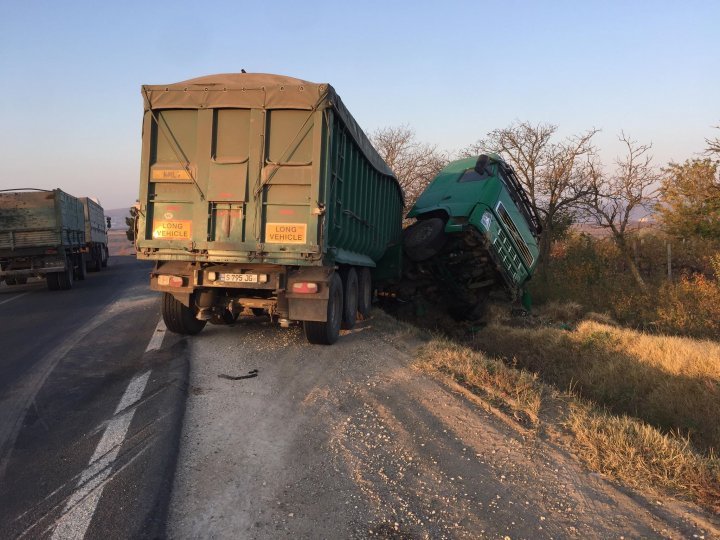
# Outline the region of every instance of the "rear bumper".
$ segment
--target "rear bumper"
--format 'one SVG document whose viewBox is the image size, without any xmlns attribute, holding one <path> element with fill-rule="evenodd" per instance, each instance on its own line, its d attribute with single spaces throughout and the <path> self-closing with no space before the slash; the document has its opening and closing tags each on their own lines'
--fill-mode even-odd
<svg viewBox="0 0 720 540">
<path fill-rule="evenodd" d="M 262 264 L 202 264 L 197 262 L 159 261 L 150 275 L 150 286 L 152 290 L 171 294 L 178 300 L 188 307 L 200 297 L 203 309 L 227 309 L 231 311 L 240 311 L 244 308 L 258 308 L 266 310 L 270 315 L 286 319 L 304 321 L 325 321 L 327 317 L 327 303 L 329 296 L 328 283 L 334 267 L 272 265 Z M 310 281 L 318 285 L 317 292 L 312 294 L 295 294 L 291 292 L 293 283 L 300 281 Z M 253 281 L 235 281 L 224 278 L 229 274 L 235 276 L 249 276 Z"/>
</svg>

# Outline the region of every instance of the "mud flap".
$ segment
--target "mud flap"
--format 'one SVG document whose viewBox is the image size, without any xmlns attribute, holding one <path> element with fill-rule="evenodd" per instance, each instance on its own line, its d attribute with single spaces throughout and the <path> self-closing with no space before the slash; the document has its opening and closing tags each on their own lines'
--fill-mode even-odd
<svg viewBox="0 0 720 540">
<path fill-rule="evenodd" d="M 299 269 L 288 274 L 287 291 L 285 297 L 288 303 L 289 320 L 327 322 L 327 305 L 329 297 L 329 279 L 335 269 L 326 267 L 309 267 Z M 305 281 L 318 283 L 318 292 L 314 294 L 295 294 L 291 292 L 293 283 Z"/>
</svg>

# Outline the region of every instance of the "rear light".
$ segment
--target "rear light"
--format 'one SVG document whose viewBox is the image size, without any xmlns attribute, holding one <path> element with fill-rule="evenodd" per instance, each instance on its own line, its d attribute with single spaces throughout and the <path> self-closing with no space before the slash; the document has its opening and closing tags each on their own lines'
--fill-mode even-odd
<svg viewBox="0 0 720 540">
<path fill-rule="evenodd" d="M 184 284 L 184 280 L 181 276 L 160 275 L 158 278 L 158 285 L 163 286 L 178 287 L 182 287 Z"/>
<path fill-rule="evenodd" d="M 58 253 L 57 249 L 51 248 L 47 249 L 46 248 L 45 254 L 52 255 L 54 255 Z"/>
<path fill-rule="evenodd" d="M 212 271 L 208 272 L 207 272 L 206 276 L 209 282 L 210 281 L 215 281 L 217 278 L 218 277 L 216 272 Z"/>
<path fill-rule="evenodd" d="M 297 282 L 292 285 L 292 289 L 293 293 L 304 294 L 314 294 L 318 292 L 318 286 L 316 283 L 308 282 Z"/>
<path fill-rule="evenodd" d="M 270 277 L 266 274 L 259 274 L 258 277 L 258 282 L 261 283 L 267 283 L 269 278 Z"/>
</svg>

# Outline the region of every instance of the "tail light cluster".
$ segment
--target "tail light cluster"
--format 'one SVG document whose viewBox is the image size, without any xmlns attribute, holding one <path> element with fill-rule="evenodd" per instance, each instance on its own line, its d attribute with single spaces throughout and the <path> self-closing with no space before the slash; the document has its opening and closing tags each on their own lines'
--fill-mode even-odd
<svg viewBox="0 0 720 540">
<path fill-rule="evenodd" d="M 184 283 L 184 278 L 181 276 L 164 275 L 160 275 L 158 278 L 158 285 L 162 286 L 177 287 L 183 287 Z"/>
<path fill-rule="evenodd" d="M 292 292 L 300 294 L 314 294 L 318 292 L 318 287 L 317 283 L 311 282 L 297 282 L 292 284 Z"/>
</svg>

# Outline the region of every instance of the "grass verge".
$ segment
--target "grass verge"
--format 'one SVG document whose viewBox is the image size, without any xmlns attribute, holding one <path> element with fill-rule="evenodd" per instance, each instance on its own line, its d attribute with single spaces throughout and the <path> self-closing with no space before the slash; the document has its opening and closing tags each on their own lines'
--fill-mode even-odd
<svg viewBox="0 0 720 540">
<path fill-rule="evenodd" d="M 716 342 L 669 336 L 653 335 L 584 319 L 572 328 L 566 325 L 522 328 L 491 324 L 480 332 L 475 345 L 485 353 L 537 374 L 540 379 L 562 390 L 572 389 L 574 393 L 618 414 L 636 417 L 666 433 L 677 432 L 687 435 L 698 449 L 710 453 L 720 448 L 720 344 Z"/>
<path fill-rule="evenodd" d="M 424 371 L 449 377 L 495 405 L 500 401 L 515 412 L 514 416 L 530 420 L 550 433 L 561 430 L 573 436 L 569 446 L 591 469 L 633 487 L 659 489 L 693 501 L 716 512 L 720 510 L 720 462 L 712 449 L 698 450 L 689 436 L 680 435 L 680 428 L 650 425 L 645 419 L 624 412 L 639 407 L 655 411 L 664 410 L 671 424 L 679 422 L 686 427 L 695 414 L 695 424 L 710 422 L 718 407 L 709 409 L 708 394 L 687 382 L 698 376 L 704 381 L 716 377 L 715 364 L 702 356 L 712 344 L 668 340 L 646 341 L 657 336 L 645 336 L 594 321 L 584 321 L 573 331 L 546 328 L 522 329 L 493 325 L 473 338 L 483 343 L 492 336 L 494 346 L 505 351 L 505 360 L 444 337 L 435 336 L 416 349 L 416 366 Z M 564 374 L 553 378 L 560 386 L 543 382 L 547 372 Z M 641 396 L 626 401 L 639 387 Z M 508 349 L 521 357 L 508 357 Z M 675 398 L 663 405 L 669 394 Z M 694 393 L 680 399 L 683 392 Z M 645 381 L 649 374 L 658 377 Z M 593 375 L 581 377 L 586 372 Z"/>
</svg>

